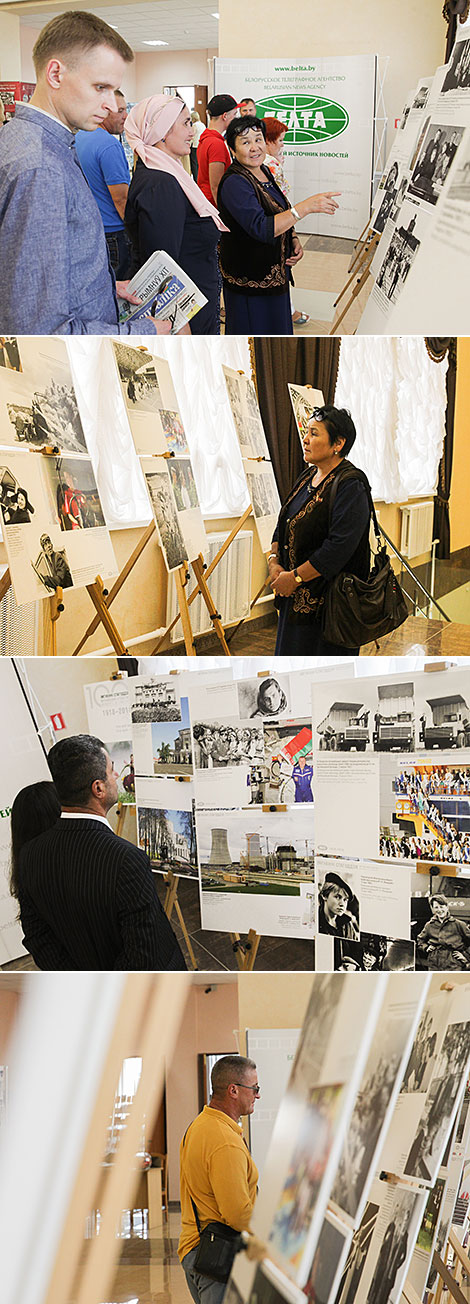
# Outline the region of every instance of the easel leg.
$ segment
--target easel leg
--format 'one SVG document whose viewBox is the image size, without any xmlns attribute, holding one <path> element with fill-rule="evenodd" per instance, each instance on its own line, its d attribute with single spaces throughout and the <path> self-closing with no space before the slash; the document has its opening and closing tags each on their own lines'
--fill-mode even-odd
<svg viewBox="0 0 470 1304">
<path fill-rule="evenodd" d="M 251 928 L 248 933 L 246 943 L 242 943 L 238 933 L 230 933 L 230 938 L 237 960 L 238 968 L 242 971 L 252 971 L 254 967 L 261 938 L 259 934 Z"/>
<path fill-rule="evenodd" d="M 120 655 L 126 655 L 126 648 L 113 619 L 106 605 L 103 591 L 104 587 L 100 576 L 97 576 L 96 581 L 92 584 L 86 586 L 87 590 L 96 609 L 99 619 L 103 625 L 115 651 Z"/>
<path fill-rule="evenodd" d="M 0 602 L 8 591 L 11 585 L 11 577 L 9 568 L 7 568 L 3 575 L 0 579 Z"/>
<path fill-rule="evenodd" d="M 174 574 L 180 615 L 182 624 L 184 640 L 186 651 L 189 656 L 195 656 L 196 654 L 189 612 L 188 599 L 186 595 L 187 577 L 188 572 L 183 564 Z"/>
<path fill-rule="evenodd" d="M 230 651 L 226 640 L 223 626 L 204 576 L 204 564 L 202 556 L 200 555 L 192 563 L 194 573 L 196 577 L 200 590 L 202 596 L 208 611 L 216 634 L 226 656 L 231 656 Z"/>
<path fill-rule="evenodd" d="M 145 530 L 140 541 L 128 559 L 120 574 L 110 590 L 107 600 L 107 608 L 108 610 L 136 563 L 149 540 L 155 532 L 155 523 L 153 520 L 150 525 Z M 95 616 L 88 627 L 79 643 L 74 650 L 73 655 L 77 655 L 86 641 L 91 637 L 98 627 L 100 622 L 100 616 Z"/>
<path fill-rule="evenodd" d="M 123 804 L 119 803 L 117 809 L 116 835 L 120 837 L 122 833 L 124 825 L 126 808 Z"/>
<path fill-rule="evenodd" d="M 215 556 L 205 572 L 205 578 L 206 582 L 228 549 L 235 538 L 251 515 L 253 513 L 251 504 L 245 511 L 242 516 L 236 523 Z M 160 649 L 166 641 L 171 632 L 177 623 L 178 617 L 177 615 L 159 638 L 152 650 L 151 655 L 157 655 Z M 200 592 L 198 583 L 191 592 L 188 601 L 188 607 L 194 601 Z"/>
<path fill-rule="evenodd" d="M 163 908 L 166 915 L 170 922 L 173 910 L 175 908 L 189 955 L 192 969 L 196 971 L 198 967 L 187 928 L 178 898 L 178 889 L 179 881 L 177 876 L 170 870 L 165 879 L 167 886 Z"/>
</svg>

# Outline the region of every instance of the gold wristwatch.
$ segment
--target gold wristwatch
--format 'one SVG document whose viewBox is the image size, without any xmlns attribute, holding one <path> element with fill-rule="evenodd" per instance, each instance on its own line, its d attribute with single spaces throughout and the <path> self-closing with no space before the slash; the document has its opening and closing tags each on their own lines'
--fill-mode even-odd
<svg viewBox="0 0 470 1304">
<path fill-rule="evenodd" d="M 298 574 L 297 568 L 294 568 L 293 573 L 294 578 L 297 585 L 299 585 L 303 583 L 302 577 Z"/>
</svg>

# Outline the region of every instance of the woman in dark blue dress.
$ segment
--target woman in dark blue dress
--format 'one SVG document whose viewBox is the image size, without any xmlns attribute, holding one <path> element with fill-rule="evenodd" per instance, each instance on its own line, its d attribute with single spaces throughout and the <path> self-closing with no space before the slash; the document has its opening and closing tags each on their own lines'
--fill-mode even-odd
<svg viewBox="0 0 470 1304">
<path fill-rule="evenodd" d="M 181 160 L 189 151 L 193 133 L 190 113 L 180 98 L 161 95 L 152 97 L 133 107 L 125 123 L 126 137 L 139 157 L 129 189 L 125 213 L 126 228 L 132 245 L 131 276 L 135 274 L 155 250 L 162 250 L 171 256 L 195 283 L 208 300 L 181 333 L 202 334 L 219 334 L 220 295 L 218 281 L 217 246 L 222 226 L 217 210 L 205 197 L 193 179 L 184 169 Z"/>
<path fill-rule="evenodd" d="M 279 617 L 275 654 L 306 655 L 358 655 L 359 648 L 336 645 L 324 639 L 322 629 L 323 606 L 328 582 L 345 569 L 362 579 L 367 579 L 370 568 L 369 530 L 370 526 L 370 488 L 365 474 L 346 460 L 356 438 L 355 427 L 349 412 L 327 405 L 316 410 L 303 441 L 304 455 L 307 465 L 282 506 L 268 562 L 271 587 L 275 594 Z M 337 479 L 333 506 L 330 512 L 330 495 Z"/>
<path fill-rule="evenodd" d="M 219 213 L 228 231 L 223 233 L 220 242 L 220 263 L 222 273 L 226 319 L 225 334 L 276 335 L 292 334 L 292 310 L 290 300 L 291 269 L 303 256 L 302 246 L 294 230 L 295 222 L 313 212 L 333 214 L 338 206 L 331 193 L 317 194 L 291 207 L 263 161 L 266 153 L 265 128 L 262 119 L 246 116 L 232 120 L 227 129 L 226 140 L 233 157 L 233 162 L 220 181 L 217 198 Z"/>
</svg>

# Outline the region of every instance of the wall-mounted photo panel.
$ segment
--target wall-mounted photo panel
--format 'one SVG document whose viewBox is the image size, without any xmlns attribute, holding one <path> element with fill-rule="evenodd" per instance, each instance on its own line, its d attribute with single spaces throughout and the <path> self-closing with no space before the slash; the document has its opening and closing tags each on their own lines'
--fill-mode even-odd
<svg viewBox="0 0 470 1304">
<path fill-rule="evenodd" d="M 380 1160 L 381 1166 L 386 1170 L 430 1188 L 436 1180 L 464 1089 L 470 1056 L 470 1023 L 468 1019 L 468 988 L 457 987 L 452 991 L 432 991 L 426 1001 L 405 1071 L 402 1084 Z"/>
<path fill-rule="evenodd" d="M 289 395 L 299 436 L 302 441 L 307 432 L 309 423 L 313 415 L 315 409 L 324 405 L 324 397 L 322 391 L 307 385 L 288 384 Z"/>
<path fill-rule="evenodd" d="M 243 462 L 248 489 L 253 507 L 253 512 L 262 552 L 269 552 L 281 505 L 274 473 L 270 462 Z"/>
<path fill-rule="evenodd" d="M 173 773 L 191 773 L 189 721 L 189 712 L 186 700 L 185 707 L 185 724 L 183 720 L 183 707 L 176 676 L 156 677 L 136 676 L 129 681 L 130 703 L 136 774 L 148 777 Z M 170 726 L 168 736 L 163 737 L 162 726 Z M 177 767 L 171 771 L 170 766 Z"/>
<path fill-rule="evenodd" d="M 446 971 L 470 969 L 470 878 L 457 878 L 453 875 L 436 874 L 432 866 L 433 873 L 411 873 L 410 881 L 411 899 L 411 935 L 416 947 L 416 967 L 421 970 Z"/>
<path fill-rule="evenodd" d="M 106 527 L 91 463 L 88 459 L 48 456 L 27 456 L 22 452 L 6 452 L 0 470 L 0 509 L 11 576 L 17 602 L 21 604 L 51 595 L 57 587 L 67 588 L 84 586 L 94 582 L 98 573 L 105 580 L 117 575 L 117 566 L 109 533 Z"/>
<path fill-rule="evenodd" d="M 141 465 L 144 473 L 165 561 L 169 572 L 175 569 L 187 559 L 193 560 L 206 550 L 207 542 L 203 519 L 198 502 L 195 484 L 189 459 L 171 461 L 162 457 L 154 457 L 150 459 L 142 459 Z M 186 486 L 190 485 L 191 495 Z"/>
<path fill-rule="evenodd" d="M 181 877 L 198 879 L 193 793 L 191 783 L 179 783 L 176 779 L 138 778 L 136 784 L 137 824 L 138 844 L 148 856 L 153 870 L 164 873 L 171 871 Z"/>
<path fill-rule="evenodd" d="M 125 343 L 112 341 L 112 344 L 124 401 L 137 454 L 141 456 L 170 452 L 184 456 L 189 454 L 186 436 L 179 411 L 169 363 L 164 359 L 153 356 L 146 347 L 134 347 Z"/>
<path fill-rule="evenodd" d="M 314 896 L 313 873 L 313 813 L 310 807 L 275 812 L 219 810 L 208 813 L 198 810 L 196 819 L 201 888 L 201 909 L 204 928 L 244 932 L 252 928 L 264 935 L 313 938 Z"/>
<path fill-rule="evenodd" d="M 118 782 L 118 799 L 120 803 L 135 804 L 135 772 L 133 750 L 129 687 L 129 680 L 123 679 L 89 684 L 84 686 L 85 703 L 90 734 L 102 740 L 113 762 L 114 769 Z"/>
<path fill-rule="evenodd" d="M 246 375 L 224 365 L 223 368 L 229 401 L 235 428 L 243 458 L 264 458 L 269 460 L 270 456 L 263 427 L 255 388 L 251 379 Z"/>
<path fill-rule="evenodd" d="M 0 444 L 34 448 L 49 445 L 74 454 L 87 454 L 88 450 L 79 412 L 65 341 L 53 338 L 22 337 L 16 344 L 20 366 L 13 372 L 0 367 Z"/>
<path fill-rule="evenodd" d="M 369 1189 L 376 1170 L 380 1150 L 401 1084 L 402 1073 L 408 1059 L 426 991 L 421 978 L 414 974 L 401 978 L 401 981 L 387 984 L 380 1017 L 366 1062 L 330 1196 L 339 1214 L 351 1220 L 352 1226 L 357 1226 L 364 1210 Z"/>
</svg>

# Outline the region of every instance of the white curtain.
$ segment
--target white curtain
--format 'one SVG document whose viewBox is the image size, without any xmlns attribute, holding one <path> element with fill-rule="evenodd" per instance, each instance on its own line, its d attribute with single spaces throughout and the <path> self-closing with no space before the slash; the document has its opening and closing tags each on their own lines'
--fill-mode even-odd
<svg viewBox="0 0 470 1304">
<path fill-rule="evenodd" d="M 342 338 L 335 404 L 349 408 L 357 428 L 357 437 L 351 459 L 368 474 L 374 497 L 387 502 L 400 502 L 416 496 L 431 496 L 435 491 L 445 431 L 446 385 L 447 359 L 438 365 L 428 357 L 423 337 L 414 336 L 388 337 L 357 337 Z"/>
<path fill-rule="evenodd" d="M 145 344 L 149 351 L 168 360 L 187 437 L 202 509 L 204 516 L 238 516 L 244 511 L 249 501 L 238 442 L 228 402 L 222 363 L 251 374 L 248 337 L 210 337 L 171 339 L 155 336 L 155 340 L 136 337 L 132 342 Z M 73 337 L 67 345 L 81 416 L 107 522 L 112 529 L 150 522 L 151 516 L 145 485 L 131 435 L 110 339 Z"/>
</svg>

